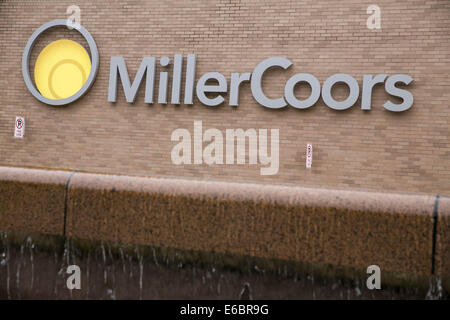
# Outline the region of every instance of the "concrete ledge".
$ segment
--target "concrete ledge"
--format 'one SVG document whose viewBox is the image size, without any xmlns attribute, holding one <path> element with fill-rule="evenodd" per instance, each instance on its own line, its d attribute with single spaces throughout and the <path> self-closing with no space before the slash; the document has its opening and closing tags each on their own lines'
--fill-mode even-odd
<svg viewBox="0 0 450 320">
<path fill-rule="evenodd" d="M 64 230 L 65 190 L 65 185 L 71 174 L 70 172 L 62 171 L 0 167 L 0 230 L 14 230 L 26 232 L 37 232 L 45 234 L 62 235 Z"/>
<path fill-rule="evenodd" d="M 84 174 L 80 173 L 73 176 L 70 186 L 67 226 L 68 236 L 95 240 L 99 239 L 182 249 L 214 252 L 364 268 L 372 264 L 378 264 L 382 270 L 419 275 L 429 275 L 431 271 L 434 196 L 317 189 L 287 186 L 177 180 Z"/>
<path fill-rule="evenodd" d="M 379 265 L 384 271 L 415 276 L 430 276 L 434 265 L 436 274 L 447 278 L 450 273 L 450 198 L 441 196 L 438 209 L 439 222 L 434 230 L 435 195 L 411 194 L 346 190 L 317 189 L 294 186 L 152 178 L 78 173 L 25 169 L 0 168 L 0 184 L 1 196 L 0 229 L 58 234 L 78 239 L 110 241 L 166 248 L 284 260 L 364 269 L 371 264 Z M 435 243 L 435 256 L 433 256 L 433 243 Z M 65 195 L 66 182 L 68 187 Z"/>
</svg>

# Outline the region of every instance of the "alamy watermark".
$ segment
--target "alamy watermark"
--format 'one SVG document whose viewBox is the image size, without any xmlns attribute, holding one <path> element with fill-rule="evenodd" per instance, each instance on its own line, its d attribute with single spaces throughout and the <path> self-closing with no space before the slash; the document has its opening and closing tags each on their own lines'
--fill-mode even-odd
<svg viewBox="0 0 450 320">
<path fill-rule="evenodd" d="M 76 289 L 80 290 L 81 288 L 81 270 L 79 266 L 75 265 L 68 265 L 66 273 L 71 275 L 67 278 L 66 284 L 68 289 L 71 290 Z"/>
<path fill-rule="evenodd" d="M 72 6 L 68 6 L 66 10 L 66 14 L 70 15 L 67 19 L 67 27 L 70 29 L 75 29 L 79 30 L 81 26 L 81 9 L 76 5 L 70 5 Z"/>
<path fill-rule="evenodd" d="M 221 165 L 246 164 L 248 149 L 248 164 L 253 165 L 261 164 L 260 175 L 274 175 L 278 173 L 279 167 L 279 129 L 258 129 L 250 128 L 245 130 L 240 128 L 236 129 L 227 129 L 223 132 L 215 128 L 209 128 L 203 132 L 203 125 L 202 121 L 194 121 L 193 133 L 184 128 L 179 128 L 173 131 L 171 135 L 171 141 L 178 142 L 172 149 L 171 154 L 172 163 L 176 165 L 200 165 L 204 163 L 208 165 Z M 270 132 L 270 152 L 269 149 L 269 130 Z M 207 143 L 206 147 L 203 143 Z"/>
<path fill-rule="evenodd" d="M 377 29 L 381 29 L 381 10 L 379 6 L 377 5 L 371 5 L 367 8 L 366 12 L 370 15 L 367 20 L 366 24 L 368 29 L 372 30 Z"/>
<path fill-rule="evenodd" d="M 366 285 L 369 290 L 377 289 L 381 289 L 381 270 L 379 266 L 377 265 L 370 265 L 367 269 L 367 274 L 371 274 L 368 278 L 366 282 Z"/>
</svg>

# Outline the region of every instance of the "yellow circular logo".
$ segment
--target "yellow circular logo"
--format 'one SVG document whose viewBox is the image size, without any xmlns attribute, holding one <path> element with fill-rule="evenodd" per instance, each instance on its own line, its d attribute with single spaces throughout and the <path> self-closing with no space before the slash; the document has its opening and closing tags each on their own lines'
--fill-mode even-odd
<svg viewBox="0 0 450 320">
<path fill-rule="evenodd" d="M 70 97 L 80 90 L 86 81 L 91 69 L 91 61 L 89 56 L 85 49 L 79 44 L 71 40 L 63 39 L 52 42 L 42 50 L 37 59 L 35 64 L 34 75 L 36 87 L 43 96 L 50 99 L 64 99 Z"/>
<path fill-rule="evenodd" d="M 45 23 L 33 32 L 26 45 L 22 57 L 22 72 L 25 83 L 28 89 L 33 96 L 40 101 L 46 104 L 56 106 L 66 105 L 78 99 L 86 93 L 94 83 L 97 73 L 99 65 L 99 56 L 96 44 L 92 36 L 85 28 L 80 25 L 74 30 L 80 33 L 86 41 L 89 47 L 89 53 L 78 43 L 74 41 L 66 39 L 57 40 L 47 45 L 40 53 L 36 61 L 34 69 L 34 82 L 29 71 L 30 66 L 31 52 L 38 38 L 42 33 L 51 28 L 61 26 L 67 26 L 67 21 L 62 19 L 57 19 Z"/>
</svg>

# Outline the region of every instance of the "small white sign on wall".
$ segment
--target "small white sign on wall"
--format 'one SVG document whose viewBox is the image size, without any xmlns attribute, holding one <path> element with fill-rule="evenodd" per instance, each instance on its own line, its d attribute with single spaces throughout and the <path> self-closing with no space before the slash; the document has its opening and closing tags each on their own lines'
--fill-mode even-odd
<svg viewBox="0 0 450 320">
<path fill-rule="evenodd" d="M 313 151 L 312 144 L 307 143 L 306 156 L 306 168 L 311 168 L 312 164 Z"/>
<path fill-rule="evenodd" d="M 24 117 L 18 116 L 16 116 L 15 125 L 14 137 L 17 138 L 23 138 L 25 131 L 25 121 Z"/>
</svg>

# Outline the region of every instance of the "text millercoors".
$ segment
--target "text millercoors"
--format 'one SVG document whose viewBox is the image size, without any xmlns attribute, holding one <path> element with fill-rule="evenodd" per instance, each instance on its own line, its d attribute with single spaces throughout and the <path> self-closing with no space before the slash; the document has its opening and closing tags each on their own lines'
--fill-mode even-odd
<svg viewBox="0 0 450 320">
<path fill-rule="evenodd" d="M 353 106 L 359 98 L 360 88 L 356 79 L 349 75 L 341 73 L 332 75 L 324 82 L 322 88 L 318 79 L 309 73 L 297 73 L 286 82 L 284 90 L 277 99 L 271 99 L 266 96 L 262 88 L 262 79 L 268 69 L 275 67 L 287 69 L 293 64 L 290 60 L 280 57 L 273 57 L 264 60 L 258 64 L 252 73 L 232 73 L 229 91 L 229 106 L 238 106 L 240 85 L 244 82 L 250 82 L 253 97 L 262 106 L 273 109 L 279 109 L 289 105 L 298 109 L 305 109 L 314 105 L 321 96 L 327 106 L 335 110 L 345 110 Z M 145 103 L 154 104 L 156 58 L 144 56 L 132 84 L 123 57 L 111 57 L 108 96 L 108 102 L 117 102 L 117 75 L 119 74 L 127 103 L 133 103 L 145 73 Z M 225 76 L 217 72 L 209 72 L 202 75 L 195 86 L 196 54 L 187 55 L 186 78 L 184 92 L 184 104 L 193 105 L 194 87 L 198 98 L 201 103 L 208 106 L 218 106 L 226 100 L 221 94 L 228 92 L 228 84 Z M 362 80 L 362 91 L 361 110 L 371 110 L 371 103 L 372 91 L 375 85 L 384 83 L 385 90 L 392 96 L 402 99 L 402 103 L 396 104 L 387 100 L 382 107 L 393 112 L 401 112 L 409 109 L 413 103 L 413 96 L 409 91 L 396 87 L 397 84 L 409 85 L 413 80 L 409 75 L 401 74 L 396 74 L 389 76 L 385 74 L 364 75 Z M 176 105 L 181 103 L 181 89 L 183 62 L 183 56 L 175 53 L 173 67 L 171 99 L 170 103 Z M 159 83 L 157 103 L 162 104 L 168 104 L 168 92 L 169 72 L 161 71 L 159 75 Z M 343 101 L 337 101 L 333 98 L 331 93 L 333 86 L 338 83 L 344 83 L 350 88 L 348 97 Z M 294 94 L 294 89 L 297 84 L 302 82 L 307 83 L 311 88 L 311 94 L 307 99 L 301 100 L 297 99 Z M 167 67 L 170 63 L 170 58 L 162 57 L 159 63 L 161 67 Z M 205 94 L 217 94 L 213 99 Z M 211 81 L 215 81 L 214 86 L 206 83 Z"/>
<path fill-rule="evenodd" d="M 297 73 L 286 82 L 284 90 L 277 99 L 268 98 L 262 88 L 262 80 L 267 70 L 275 67 L 287 69 L 292 65 L 291 61 L 282 57 L 271 57 L 260 62 L 251 73 L 231 73 L 229 102 L 229 106 L 238 106 L 240 85 L 245 82 L 250 82 L 253 97 L 262 106 L 273 109 L 279 109 L 289 105 L 298 109 L 305 109 L 314 105 L 321 96 L 327 107 L 337 110 L 346 110 L 354 105 L 362 92 L 361 110 L 370 110 L 372 92 L 375 85 L 383 83 L 387 93 L 402 100 L 399 105 L 387 100 L 383 105 L 384 109 L 394 112 L 401 112 L 409 109 L 413 103 L 413 95 L 408 91 L 395 85 L 408 85 L 414 80 L 409 75 L 401 74 L 388 75 L 384 74 L 371 75 L 367 74 L 362 77 L 362 91 L 356 79 L 349 75 L 342 73 L 334 74 L 325 80 L 322 87 L 317 78 L 308 73 Z M 66 20 L 57 19 L 48 22 L 39 27 L 28 40 L 22 56 L 22 72 L 26 86 L 32 95 L 40 101 L 49 105 L 60 106 L 74 102 L 86 93 L 95 81 L 99 64 L 99 56 L 97 46 L 91 34 L 79 24 L 76 29 L 88 43 L 90 51 L 90 59 L 78 57 L 67 45 L 68 41 L 51 43 L 52 47 L 43 50 L 44 66 L 41 71 L 36 73 L 38 83 L 33 83 L 29 68 L 31 52 L 41 34 L 51 28 L 68 25 Z M 145 74 L 145 103 L 154 103 L 156 57 L 144 57 L 132 84 L 123 57 L 111 57 L 108 96 L 108 102 L 117 102 L 117 78 L 119 74 L 127 102 L 133 103 Z M 209 72 L 202 75 L 195 86 L 196 54 L 187 55 L 186 78 L 184 89 L 184 104 L 192 105 L 194 100 L 194 88 L 199 101 L 208 106 L 217 106 L 226 101 L 221 94 L 228 93 L 228 82 L 223 74 L 216 72 Z M 183 65 L 183 55 L 175 54 L 173 60 L 171 103 L 176 105 L 181 103 L 181 88 Z M 157 103 L 168 104 L 168 94 L 169 72 L 161 71 L 159 75 L 159 83 Z M 343 101 L 337 101 L 332 97 L 331 90 L 336 83 L 345 83 L 349 88 L 349 96 Z M 311 95 L 306 99 L 300 100 L 293 94 L 296 84 L 304 82 L 311 86 Z M 161 67 L 167 67 L 171 62 L 169 57 L 162 57 L 159 62 Z M 51 92 L 59 88 L 62 93 L 48 94 L 47 87 Z M 80 68 L 80 59 L 85 61 L 86 68 Z M 77 44 L 71 42 L 74 49 L 78 48 Z M 214 80 L 214 85 L 206 84 Z M 85 58 L 89 56 L 83 52 Z M 48 54 L 51 50 L 54 54 Z M 67 54 L 63 58 L 62 53 Z"/>
</svg>

